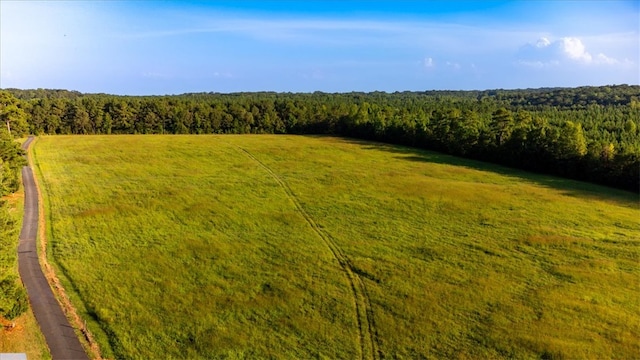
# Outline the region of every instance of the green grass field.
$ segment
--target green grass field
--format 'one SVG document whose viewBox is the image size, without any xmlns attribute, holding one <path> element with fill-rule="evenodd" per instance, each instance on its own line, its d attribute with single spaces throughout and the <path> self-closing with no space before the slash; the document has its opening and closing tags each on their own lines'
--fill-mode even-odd
<svg viewBox="0 0 640 360">
<path fill-rule="evenodd" d="M 35 145 L 34 153 L 47 203 L 50 254 L 71 297 L 101 345 L 104 356 L 120 358 L 422 358 L 634 358 L 640 353 L 640 213 L 637 195 L 578 182 L 526 173 L 424 151 L 339 138 L 304 136 L 70 136 L 42 137 Z"/>
</svg>

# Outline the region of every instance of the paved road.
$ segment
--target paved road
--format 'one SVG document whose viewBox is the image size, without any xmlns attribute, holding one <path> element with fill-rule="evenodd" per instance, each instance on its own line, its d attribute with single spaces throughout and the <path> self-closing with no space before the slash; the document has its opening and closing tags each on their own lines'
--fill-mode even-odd
<svg viewBox="0 0 640 360">
<path fill-rule="evenodd" d="M 53 360 L 64 359 L 89 359 L 81 345 L 73 329 L 70 325 L 54 295 L 41 269 L 37 253 L 36 240 L 38 225 L 38 196 L 32 170 L 29 166 L 24 166 L 22 172 L 25 194 L 23 226 L 21 230 L 18 251 L 18 259 L 20 276 L 26 288 L 34 314 L 48 345 Z M 23 149 L 27 149 L 33 139 L 31 136 L 23 145 Z"/>
</svg>

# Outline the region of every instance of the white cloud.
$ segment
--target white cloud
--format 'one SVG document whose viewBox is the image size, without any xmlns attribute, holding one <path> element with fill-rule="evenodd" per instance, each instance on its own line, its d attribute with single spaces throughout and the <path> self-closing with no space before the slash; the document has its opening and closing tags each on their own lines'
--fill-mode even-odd
<svg viewBox="0 0 640 360">
<path fill-rule="evenodd" d="M 430 57 L 424 59 L 424 67 L 429 68 L 431 68 L 435 66 L 435 64 L 434 60 Z"/>
<path fill-rule="evenodd" d="M 459 63 L 458 63 L 447 61 L 446 64 L 449 67 L 455 70 L 459 70 L 461 67 Z"/>
<path fill-rule="evenodd" d="M 592 61 L 592 57 L 590 53 L 586 51 L 586 49 L 584 45 L 580 39 L 571 37 L 566 37 L 559 40 L 560 50 L 570 59 L 587 63 L 589 63 Z"/>
<path fill-rule="evenodd" d="M 574 37 L 565 37 L 552 41 L 545 37 L 541 37 L 535 44 L 527 44 L 521 47 L 518 53 L 518 63 L 526 66 L 538 68 L 553 66 L 570 63 L 588 65 L 613 65 L 621 62 L 614 58 L 601 53 L 594 57 L 587 49 L 585 45 L 580 38 Z"/>
<path fill-rule="evenodd" d="M 545 37 L 542 37 L 537 41 L 536 46 L 538 48 L 543 48 L 548 46 L 552 43 Z"/>
<path fill-rule="evenodd" d="M 611 58 L 602 53 L 599 53 L 596 58 L 596 62 L 600 63 L 605 64 L 611 65 L 621 63 L 617 59 Z"/>
</svg>

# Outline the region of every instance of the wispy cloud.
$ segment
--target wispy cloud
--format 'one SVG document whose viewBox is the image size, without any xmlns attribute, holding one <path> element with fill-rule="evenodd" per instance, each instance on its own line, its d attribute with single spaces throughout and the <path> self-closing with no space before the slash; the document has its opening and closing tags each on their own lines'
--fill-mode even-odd
<svg viewBox="0 0 640 360">
<path fill-rule="evenodd" d="M 534 35 L 532 31 L 516 31 L 511 28 L 503 29 L 498 26 L 483 27 L 434 21 L 412 21 L 384 20 L 313 18 L 270 18 L 214 13 L 206 15 L 192 15 L 180 23 L 174 23 L 166 27 L 156 23 L 150 24 L 144 29 L 127 29 L 119 31 L 119 37 L 133 39 L 176 37 L 203 34 L 223 34 L 238 35 L 257 40 L 284 43 L 342 46 L 379 46 L 402 47 L 410 46 L 433 47 L 440 49 L 483 49 L 487 50 L 519 44 L 524 38 Z M 501 41 L 490 41 L 497 39 Z"/>
<path fill-rule="evenodd" d="M 232 73 L 227 71 L 219 72 L 220 71 L 216 71 L 213 73 L 213 77 L 216 78 L 228 78 L 226 79 L 232 78 L 234 77 Z"/>
<path fill-rule="evenodd" d="M 423 64 L 425 68 L 431 68 L 435 67 L 435 63 L 433 59 L 434 58 L 429 57 L 427 58 L 425 58 Z"/>
<path fill-rule="evenodd" d="M 142 75 L 142 77 L 146 78 L 155 79 L 170 79 L 173 77 L 170 75 L 165 73 L 157 72 L 143 72 Z"/>
<path fill-rule="evenodd" d="M 459 70 L 461 69 L 461 65 L 459 63 L 455 62 L 447 61 L 446 64 L 446 66 L 454 70 Z"/>
</svg>

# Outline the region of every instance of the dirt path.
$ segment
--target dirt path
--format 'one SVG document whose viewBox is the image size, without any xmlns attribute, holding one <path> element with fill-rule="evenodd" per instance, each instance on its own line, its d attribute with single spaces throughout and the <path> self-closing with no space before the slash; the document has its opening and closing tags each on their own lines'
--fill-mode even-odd
<svg viewBox="0 0 640 360">
<path fill-rule="evenodd" d="M 48 345 L 53 360 L 62 359 L 88 359 L 88 357 L 64 314 L 51 289 L 41 269 L 36 248 L 36 238 L 38 227 L 38 196 L 32 169 L 28 166 L 23 166 L 22 173 L 25 192 L 24 215 L 18 249 L 18 259 L 20 276 L 26 288 L 34 314 Z M 23 145 L 23 149 L 27 150 L 34 137 L 30 137 Z"/>
<path fill-rule="evenodd" d="M 323 241 L 340 265 L 350 284 L 353 294 L 357 323 L 359 330 L 359 341 L 361 356 L 362 359 L 380 359 L 380 354 L 377 331 L 375 325 L 370 298 L 368 294 L 364 283 L 362 279 L 354 270 L 349 260 L 333 240 L 330 235 L 320 228 L 302 206 L 289 185 L 267 166 L 245 149 L 238 147 L 241 151 L 267 171 L 271 176 L 282 188 L 312 229 Z"/>
</svg>

